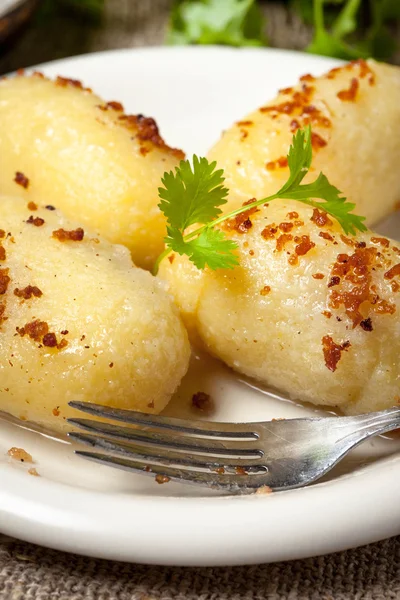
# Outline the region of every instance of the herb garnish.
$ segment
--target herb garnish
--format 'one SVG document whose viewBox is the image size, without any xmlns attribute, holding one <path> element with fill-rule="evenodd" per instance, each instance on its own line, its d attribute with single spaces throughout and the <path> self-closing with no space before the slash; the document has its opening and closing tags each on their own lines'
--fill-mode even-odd
<svg viewBox="0 0 400 600">
<path fill-rule="evenodd" d="M 235 251 L 237 244 L 233 241 L 225 238 L 224 232 L 214 228 L 219 224 L 251 208 L 279 199 L 289 199 L 296 200 L 324 211 L 337 220 L 346 234 L 367 230 L 363 222 L 366 218 L 352 214 L 355 204 L 348 202 L 338 189 L 330 183 L 324 174 L 320 173 L 313 182 L 306 184 L 301 183 L 311 167 L 312 158 L 311 127 L 307 125 L 306 129 L 299 129 L 294 136 L 288 154 L 289 177 L 285 184 L 273 195 L 254 201 L 226 214 L 222 214 L 221 208 L 227 201 L 228 190 L 224 185 L 223 170 L 216 170 L 216 162 L 209 163 L 206 158 L 193 157 L 193 167 L 187 159 L 181 161 L 175 172 L 166 172 L 162 180 L 163 186 L 159 188 L 160 203 L 159 207 L 167 219 L 166 249 L 158 258 L 154 270 L 157 274 L 160 262 L 172 251 L 182 255 L 187 255 L 197 268 L 204 269 L 206 265 L 213 270 L 220 268 L 232 268 L 239 263 Z M 185 234 L 186 228 L 199 223 L 198 228 Z"/>
</svg>

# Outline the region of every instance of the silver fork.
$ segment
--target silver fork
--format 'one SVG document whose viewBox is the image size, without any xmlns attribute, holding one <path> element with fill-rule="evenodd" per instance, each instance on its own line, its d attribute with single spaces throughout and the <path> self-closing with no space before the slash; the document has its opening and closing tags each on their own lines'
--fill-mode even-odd
<svg viewBox="0 0 400 600">
<path fill-rule="evenodd" d="M 122 422 L 124 427 L 97 420 L 74 418 L 68 419 L 69 423 L 86 431 L 68 433 L 72 440 L 92 447 L 97 452 L 76 450 L 76 454 L 99 463 L 137 473 L 155 476 L 159 484 L 172 480 L 191 483 L 234 493 L 249 493 L 257 491 L 281 490 L 301 487 L 315 481 L 332 469 L 348 452 L 364 440 L 400 427 L 400 407 L 353 417 L 337 417 L 307 418 L 246 423 L 226 423 L 185 420 L 118 409 L 82 402 L 70 402 L 69 406 L 99 418 Z"/>
</svg>

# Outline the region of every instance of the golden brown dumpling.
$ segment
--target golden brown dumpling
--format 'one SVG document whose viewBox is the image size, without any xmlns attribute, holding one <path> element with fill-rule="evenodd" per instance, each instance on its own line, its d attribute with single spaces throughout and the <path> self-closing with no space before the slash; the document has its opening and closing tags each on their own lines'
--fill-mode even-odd
<svg viewBox="0 0 400 600">
<path fill-rule="evenodd" d="M 281 90 L 277 98 L 248 115 L 224 132 L 221 139 L 210 151 L 209 158 L 217 161 L 219 168 L 223 168 L 230 193 L 226 210 L 237 207 L 244 201 L 252 197 L 260 199 L 275 193 L 288 178 L 287 155 L 294 131 L 311 123 L 313 134 L 313 165 L 304 182 L 312 181 L 321 170 L 331 183 L 337 186 L 347 198 L 356 204 L 355 212 L 366 217 L 366 224 L 374 223 L 392 211 L 400 198 L 400 172 L 398 168 L 400 157 L 400 69 L 373 61 L 360 60 L 332 70 L 320 77 L 305 75 L 296 86 Z"/>
<path fill-rule="evenodd" d="M 133 266 L 129 251 L 121 246 L 113 245 L 64 217 L 59 211 L 30 204 L 19 198 L 0 196 L 0 363 L 1 367 L 0 410 L 17 417 L 57 431 L 63 431 L 68 428 L 65 418 L 78 414 L 68 406 L 68 401 L 79 400 L 158 414 L 165 407 L 187 369 L 190 351 L 187 335 L 176 308 L 157 280 L 147 272 Z"/>
<path fill-rule="evenodd" d="M 237 371 L 275 388 L 295 399 L 321 405 L 338 407 L 345 413 L 352 414 L 382 409 L 396 404 L 399 399 L 400 377 L 400 249 L 395 242 L 368 232 L 355 236 L 344 236 L 338 224 L 333 222 L 323 213 L 295 201 L 278 200 L 252 214 L 241 213 L 226 230 L 226 236 L 238 243 L 239 266 L 232 270 L 200 271 L 185 257 L 175 255 L 161 263 L 160 276 L 167 281 L 188 327 L 192 340 L 198 341 L 211 353 Z M 240 227 L 241 219 L 246 221 L 247 233 Z"/>
<path fill-rule="evenodd" d="M 154 120 L 141 115 L 127 116 L 118 102 L 106 102 L 76 81 L 59 77 L 54 82 L 37 74 L 32 76 L 19 76 L 0 81 L 0 193 L 15 195 L 20 194 L 26 199 L 40 202 L 44 198 L 53 198 L 56 206 L 68 216 L 98 232 L 111 242 L 124 244 L 131 250 L 134 263 L 149 269 L 163 248 L 165 232 L 165 220 L 158 208 L 158 188 L 163 173 L 175 167 L 184 156 L 182 152 L 168 147 L 161 138 Z"/>
</svg>

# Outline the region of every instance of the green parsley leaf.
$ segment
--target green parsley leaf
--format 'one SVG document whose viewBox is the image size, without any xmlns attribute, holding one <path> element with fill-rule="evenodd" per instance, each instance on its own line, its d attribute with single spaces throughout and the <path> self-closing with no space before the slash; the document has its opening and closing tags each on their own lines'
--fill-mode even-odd
<svg viewBox="0 0 400 600">
<path fill-rule="evenodd" d="M 223 231 L 206 227 L 197 238 L 187 241 L 185 241 L 181 233 L 177 230 L 168 229 L 168 236 L 166 239 L 167 246 L 172 250 L 182 255 L 187 255 L 198 269 L 203 269 L 207 266 L 213 270 L 220 268 L 230 269 L 239 264 L 237 257 L 234 252 L 238 245 L 233 241 L 225 239 Z"/>
<path fill-rule="evenodd" d="M 311 126 L 299 129 L 294 136 L 288 154 L 289 176 L 287 182 L 274 194 L 247 204 L 222 216 L 219 207 L 226 202 L 227 189 L 223 187 L 224 178 L 221 170 L 215 171 L 216 163 L 208 163 L 207 159 L 193 157 L 193 170 L 188 161 L 182 161 L 174 173 L 165 173 L 163 180 L 164 187 L 159 189 L 159 195 L 162 200 L 159 206 L 168 219 L 166 249 L 159 257 L 154 269 L 156 275 L 161 260 L 172 250 L 182 255 L 187 255 L 197 268 L 203 269 L 207 266 L 212 269 L 225 268 L 232 268 L 239 263 L 234 252 L 238 245 L 233 241 L 225 238 L 224 232 L 215 228 L 220 223 L 254 207 L 282 198 L 297 200 L 326 212 L 337 220 L 347 234 L 368 230 L 363 223 L 365 219 L 352 213 L 355 205 L 347 201 L 336 187 L 330 183 L 324 174 L 320 173 L 315 181 L 305 184 L 301 183 L 309 171 L 312 160 L 312 137 Z M 198 228 L 185 235 L 185 228 L 196 223 L 203 224 Z"/>
<path fill-rule="evenodd" d="M 326 212 L 335 218 L 342 227 L 345 233 L 355 235 L 357 231 L 367 231 L 367 227 L 363 223 L 365 217 L 359 216 L 351 213 L 355 207 L 355 204 L 348 202 L 345 197 L 341 196 L 341 192 L 337 188 L 331 184 L 323 173 L 320 173 L 317 180 L 309 184 L 303 184 L 296 189 L 291 191 L 290 195 L 290 199 L 299 200 L 303 202 Z M 324 200 L 324 202 L 317 202 L 311 198 L 319 198 Z"/>
<path fill-rule="evenodd" d="M 368 228 L 361 222 L 366 219 L 350 213 L 356 206 L 347 201 L 336 187 L 330 183 L 324 174 L 320 173 L 318 177 L 314 182 L 300 185 L 311 165 L 312 160 L 311 127 L 307 125 L 306 129 L 299 129 L 294 136 L 288 154 L 288 164 L 290 172 L 289 179 L 277 193 L 276 197 L 298 200 L 319 208 L 336 218 L 345 232 L 355 234 L 357 230 L 364 231 Z M 318 198 L 326 201 L 321 204 L 309 199 Z"/>
<path fill-rule="evenodd" d="M 259 8 L 254 0 L 182 0 L 176 2 L 172 10 L 167 37 L 167 44 L 223 44 L 235 46 L 259 46 L 267 44 L 263 32 L 264 22 Z"/>
<path fill-rule="evenodd" d="M 163 186 L 158 189 L 161 200 L 159 207 L 166 217 L 170 226 L 183 231 L 191 225 L 196 223 L 205 224 L 219 216 L 222 212 L 219 207 L 226 203 L 228 190 L 223 185 L 224 179 L 222 170 L 215 170 L 216 162 L 209 163 L 206 158 L 199 158 L 194 154 L 193 159 L 193 170 L 188 160 L 182 160 L 174 172 L 165 173 L 162 179 Z"/>
<path fill-rule="evenodd" d="M 290 174 L 288 181 L 284 185 L 278 193 L 284 193 L 300 185 L 311 165 L 312 157 L 311 132 L 311 127 L 308 126 L 304 129 L 298 129 L 296 133 L 293 137 L 292 145 L 290 146 L 287 158 Z"/>
</svg>

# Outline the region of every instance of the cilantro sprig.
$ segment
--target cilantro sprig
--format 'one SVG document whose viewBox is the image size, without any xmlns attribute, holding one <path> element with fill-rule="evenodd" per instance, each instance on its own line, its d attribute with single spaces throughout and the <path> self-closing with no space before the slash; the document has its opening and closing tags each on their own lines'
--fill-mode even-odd
<svg viewBox="0 0 400 600">
<path fill-rule="evenodd" d="M 215 229 L 217 225 L 233 217 L 254 207 L 279 199 L 290 199 L 299 201 L 324 211 L 337 220 L 347 235 L 368 230 L 363 222 L 365 218 L 352 212 L 356 205 L 348 202 L 338 189 L 328 181 L 327 177 L 321 172 L 312 183 L 302 184 L 303 179 L 309 171 L 312 160 L 312 149 L 311 126 L 299 130 L 294 135 L 288 154 L 289 177 L 282 187 L 273 195 L 257 200 L 223 215 L 221 208 L 227 201 L 228 190 L 224 185 L 223 169 L 216 170 L 216 161 L 209 163 L 206 158 L 193 157 L 193 165 L 188 161 L 182 160 L 174 172 L 166 172 L 162 180 L 163 187 L 159 188 L 160 203 L 159 207 L 167 219 L 166 250 L 158 257 L 153 273 L 157 273 L 161 261 L 172 251 L 182 255 L 187 255 L 197 268 L 203 269 L 207 266 L 213 270 L 220 268 L 230 269 L 238 264 L 235 242 L 226 238 L 223 231 Z M 186 234 L 186 229 L 196 224 L 200 226 Z"/>
</svg>

